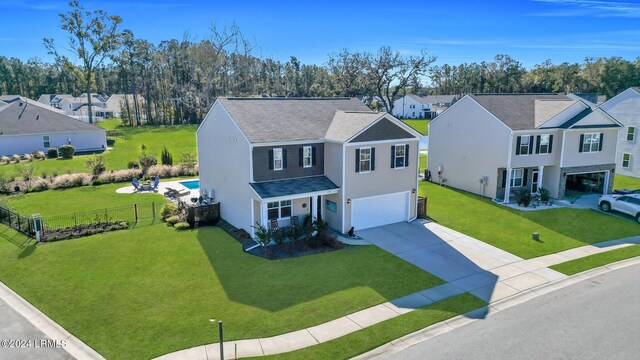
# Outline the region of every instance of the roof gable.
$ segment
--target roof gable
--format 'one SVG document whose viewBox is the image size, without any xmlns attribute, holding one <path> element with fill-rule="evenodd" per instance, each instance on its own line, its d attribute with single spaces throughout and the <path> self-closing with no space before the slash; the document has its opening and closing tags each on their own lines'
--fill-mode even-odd
<svg viewBox="0 0 640 360">
<path fill-rule="evenodd" d="M 343 111 L 337 111 L 325 136 L 326 140 L 331 140 L 343 142 L 348 140 L 368 127 L 383 116 L 384 114 L 372 111 L 365 112 Z"/>
<path fill-rule="evenodd" d="M 394 139 L 401 139 L 416 138 L 413 134 L 409 133 L 387 118 L 383 118 L 355 137 L 349 142 L 364 142 L 385 140 Z"/>
</svg>

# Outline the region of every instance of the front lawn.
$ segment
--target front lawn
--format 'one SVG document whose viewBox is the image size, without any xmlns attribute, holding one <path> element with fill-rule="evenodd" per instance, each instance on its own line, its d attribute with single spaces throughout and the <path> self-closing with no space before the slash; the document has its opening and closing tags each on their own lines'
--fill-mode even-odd
<svg viewBox="0 0 640 360">
<path fill-rule="evenodd" d="M 617 174 L 616 173 L 614 182 L 615 188 L 616 189 L 632 189 L 630 190 L 640 189 L 640 178 L 630 177 Z"/>
<path fill-rule="evenodd" d="M 137 161 L 141 151 L 141 144 L 145 145 L 148 153 L 157 155 L 159 162 L 162 149 L 166 146 L 173 156 L 174 164 L 180 163 L 181 154 L 187 152 L 196 154 L 196 125 L 191 125 L 148 127 L 114 127 L 119 120 L 111 119 L 97 124 L 108 129 L 116 128 L 124 137 L 117 137 L 113 150 L 108 150 L 103 153 L 106 163 L 107 170 L 126 169 L 129 161 Z M 92 155 L 78 155 L 71 159 L 56 159 L 36 160 L 32 162 L 22 162 L 18 164 L 0 164 L 0 177 L 7 178 L 13 178 L 19 176 L 21 167 L 31 166 L 36 169 L 35 176 L 59 174 L 89 172 L 85 165 L 86 160 Z"/>
<path fill-rule="evenodd" d="M 626 247 L 600 253 L 551 266 L 551 269 L 558 271 L 567 275 L 571 275 L 622 260 L 635 257 L 640 256 L 640 245 L 632 245 Z"/>
<path fill-rule="evenodd" d="M 593 210 L 564 208 L 541 211 L 521 211 L 512 209 L 493 203 L 490 199 L 454 189 L 441 187 L 433 183 L 420 182 L 420 195 L 428 197 L 427 215 L 441 224 L 500 248 L 523 258 L 531 258 L 593 243 L 632 236 L 640 235 L 640 228 L 638 224 L 609 216 Z M 532 240 L 532 232 L 537 232 L 541 235 L 539 241 Z"/>
<path fill-rule="evenodd" d="M 430 120 L 428 119 L 404 119 L 403 122 L 411 127 L 415 130 L 419 132 L 424 135 L 428 135 L 428 125 Z"/>
</svg>

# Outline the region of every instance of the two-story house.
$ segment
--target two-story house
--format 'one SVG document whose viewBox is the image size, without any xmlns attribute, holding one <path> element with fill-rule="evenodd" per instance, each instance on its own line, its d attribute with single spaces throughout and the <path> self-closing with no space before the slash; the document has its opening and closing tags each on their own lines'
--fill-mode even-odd
<svg viewBox="0 0 640 360">
<path fill-rule="evenodd" d="M 355 230 L 415 219 L 417 207 L 418 143 L 421 135 L 389 114 L 372 111 L 357 99 L 343 98 L 222 98 L 216 100 L 197 132 L 200 179 L 200 189 L 214 196 L 221 205 L 221 217 L 236 227 L 244 229 L 252 234 L 256 223 L 268 227 L 272 220 L 276 220 L 279 226 L 286 226 L 294 215 L 301 219 L 308 214 L 324 219 L 333 228 L 345 234 L 353 226 Z"/>
<path fill-rule="evenodd" d="M 640 177 L 640 88 L 636 87 L 627 89 L 599 106 L 600 108 L 617 120 L 623 127 L 620 131 L 618 137 L 618 144 L 616 156 L 616 170 L 618 174 L 635 177 Z"/>
<path fill-rule="evenodd" d="M 612 191 L 617 137 L 620 124 L 603 110 L 590 107 L 582 101 L 558 94 L 478 94 L 465 96 L 431 122 L 429 126 L 430 139 L 428 168 L 434 181 L 509 203 L 515 188 L 525 188 L 536 194 L 540 188 L 548 189 L 553 198 L 563 199 L 568 191 L 579 193 L 606 193 Z"/>
<path fill-rule="evenodd" d="M 422 119 L 426 118 L 430 119 L 435 117 L 458 100 L 455 95 L 429 95 L 425 97 L 412 94 L 408 94 L 394 101 L 393 114 L 394 116 L 402 118 L 415 118 Z"/>
</svg>

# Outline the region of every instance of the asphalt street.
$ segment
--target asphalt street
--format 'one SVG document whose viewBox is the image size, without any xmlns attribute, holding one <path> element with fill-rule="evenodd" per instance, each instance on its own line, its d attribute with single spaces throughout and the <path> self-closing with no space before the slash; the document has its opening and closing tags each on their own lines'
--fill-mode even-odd
<svg viewBox="0 0 640 360">
<path fill-rule="evenodd" d="M 381 358 L 398 359 L 448 359 L 582 359 L 637 359 L 640 353 L 640 265 L 634 265 L 595 277 L 533 299 L 517 306 L 507 309 L 487 318 L 456 329 L 408 348 L 398 353 L 385 355 Z"/>
<path fill-rule="evenodd" d="M 0 298 L 0 359 L 5 360 L 53 360 L 74 359 L 63 348 L 55 347 L 64 345 L 59 341 L 65 339 L 52 339 L 58 340 L 57 344 L 36 328 L 25 318 L 10 307 Z"/>
</svg>

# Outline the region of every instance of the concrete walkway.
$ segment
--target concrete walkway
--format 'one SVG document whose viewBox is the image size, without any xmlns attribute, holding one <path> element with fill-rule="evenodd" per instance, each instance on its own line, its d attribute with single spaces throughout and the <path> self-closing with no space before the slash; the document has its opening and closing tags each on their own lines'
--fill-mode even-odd
<svg viewBox="0 0 640 360">
<path fill-rule="evenodd" d="M 363 239 L 384 249 L 424 270 L 442 278 L 447 283 L 380 304 L 316 326 L 272 337 L 224 342 L 225 358 L 257 356 L 277 354 L 296 350 L 328 341 L 462 293 L 469 292 L 496 306 L 511 298 L 518 296 L 542 285 L 567 280 L 567 276 L 548 268 L 552 265 L 597 253 L 640 243 L 640 236 L 581 247 L 542 257 L 526 260 L 480 241 L 435 223 L 427 222 L 415 222 L 394 224 L 358 232 Z M 215 343 L 179 351 L 161 356 L 155 359 L 169 360 L 188 359 L 219 359 L 219 344 Z M 487 308 L 464 315 L 470 320 L 487 316 Z"/>
</svg>

